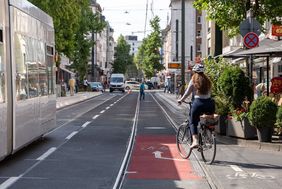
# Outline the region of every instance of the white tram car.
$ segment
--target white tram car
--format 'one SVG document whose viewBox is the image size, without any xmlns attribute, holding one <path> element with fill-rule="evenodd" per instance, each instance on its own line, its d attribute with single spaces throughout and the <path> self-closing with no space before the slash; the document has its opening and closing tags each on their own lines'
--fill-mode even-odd
<svg viewBox="0 0 282 189">
<path fill-rule="evenodd" d="M 54 54 L 55 48 L 54 36 L 53 19 L 41 10 L 25 0 L 0 0 L 0 160 L 13 153 L 37 139 L 52 129 L 56 126 L 56 104 L 55 81 L 56 77 L 55 73 Z"/>
</svg>

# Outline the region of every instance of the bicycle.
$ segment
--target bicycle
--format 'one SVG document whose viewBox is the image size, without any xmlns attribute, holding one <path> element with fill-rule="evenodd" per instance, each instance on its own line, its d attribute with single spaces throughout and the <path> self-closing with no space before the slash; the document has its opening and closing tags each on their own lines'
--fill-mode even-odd
<svg viewBox="0 0 282 189">
<path fill-rule="evenodd" d="M 218 123 L 218 115 L 214 114 L 212 115 L 208 115 L 204 114 L 200 116 L 200 121 L 198 127 L 198 134 L 199 144 L 197 148 L 197 149 L 201 154 L 201 156 L 203 160 L 206 164 L 212 164 L 214 161 L 216 153 L 216 140 L 214 132 L 215 125 Z M 176 138 L 177 148 L 181 157 L 185 159 L 189 158 L 191 154 L 193 149 L 190 148 L 191 145 L 193 141 L 189 123 L 189 119 L 187 119 L 178 127 Z M 189 118 L 191 113 L 191 108 L 192 102 L 186 102 L 189 106 Z"/>
</svg>

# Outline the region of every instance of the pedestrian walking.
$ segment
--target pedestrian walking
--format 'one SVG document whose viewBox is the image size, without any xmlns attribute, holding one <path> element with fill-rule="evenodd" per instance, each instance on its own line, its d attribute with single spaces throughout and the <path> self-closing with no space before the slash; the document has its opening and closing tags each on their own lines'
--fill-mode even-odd
<svg viewBox="0 0 282 189">
<path fill-rule="evenodd" d="M 86 78 L 85 78 L 83 82 L 84 90 L 85 91 L 87 91 L 88 86 L 88 82 Z"/>
<path fill-rule="evenodd" d="M 145 86 L 144 81 L 143 81 L 140 86 L 140 102 L 143 97 L 143 100 L 145 100 Z"/>
<path fill-rule="evenodd" d="M 74 95 L 75 85 L 76 87 L 76 82 L 73 76 L 69 79 L 69 81 L 70 95 L 73 96 Z"/>
</svg>

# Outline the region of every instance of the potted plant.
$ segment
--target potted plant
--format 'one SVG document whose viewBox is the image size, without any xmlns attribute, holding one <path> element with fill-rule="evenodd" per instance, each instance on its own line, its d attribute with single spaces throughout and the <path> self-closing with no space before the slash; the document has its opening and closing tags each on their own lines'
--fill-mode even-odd
<svg viewBox="0 0 282 189">
<path fill-rule="evenodd" d="M 216 114 L 220 115 L 218 124 L 217 126 L 216 124 L 215 131 L 221 135 L 226 135 L 227 125 L 227 120 L 228 114 L 230 111 L 229 105 L 230 103 L 228 99 L 223 96 L 215 96 L 215 100 L 216 110 Z"/>
<path fill-rule="evenodd" d="M 260 142 L 271 142 L 271 140 L 273 132 L 274 125 L 276 121 L 277 106 L 271 99 L 271 98 L 264 96 L 262 96 L 258 98 L 251 104 L 249 113 L 248 117 L 253 127 L 254 126 L 257 130 L 258 138 Z"/>
<path fill-rule="evenodd" d="M 281 105 L 278 109 L 276 116 L 276 121 L 274 131 L 276 135 L 280 138 L 282 138 L 282 107 Z"/>
<path fill-rule="evenodd" d="M 230 104 L 229 106 L 231 110 L 230 116 L 228 120 L 227 133 L 228 136 L 232 136 L 237 137 L 244 138 L 248 139 L 256 137 L 256 132 L 255 128 L 251 127 L 247 118 L 249 105 L 253 99 L 253 91 L 249 81 L 244 72 L 237 66 L 228 66 L 222 73 L 217 82 L 217 91 L 230 99 Z"/>
</svg>

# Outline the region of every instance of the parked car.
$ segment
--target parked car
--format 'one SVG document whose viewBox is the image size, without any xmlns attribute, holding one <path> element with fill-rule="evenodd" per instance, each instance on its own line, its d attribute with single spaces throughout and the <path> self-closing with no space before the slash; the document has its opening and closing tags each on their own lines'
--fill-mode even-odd
<svg viewBox="0 0 282 189">
<path fill-rule="evenodd" d="M 133 89 L 138 90 L 140 86 L 140 83 L 136 81 L 126 81 L 125 84 L 125 89 L 128 90 L 135 90 Z"/>
<path fill-rule="evenodd" d="M 88 82 L 90 86 L 92 91 L 104 92 L 104 88 L 102 84 L 99 82 Z"/>
<path fill-rule="evenodd" d="M 154 86 L 152 82 L 148 81 L 145 83 L 145 85 L 146 89 L 150 89 L 148 90 L 154 89 Z M 147 84 L 147 88 L 146 86 Z"/>
</svg>

